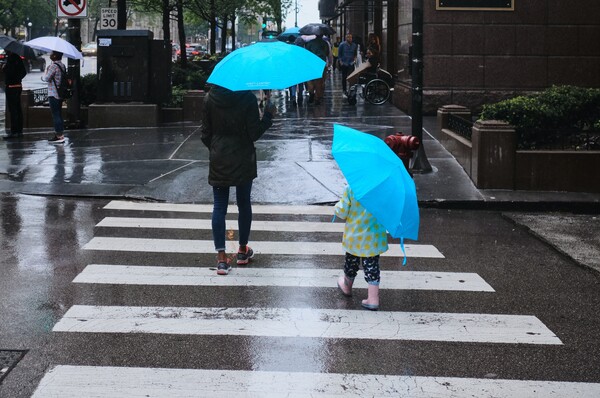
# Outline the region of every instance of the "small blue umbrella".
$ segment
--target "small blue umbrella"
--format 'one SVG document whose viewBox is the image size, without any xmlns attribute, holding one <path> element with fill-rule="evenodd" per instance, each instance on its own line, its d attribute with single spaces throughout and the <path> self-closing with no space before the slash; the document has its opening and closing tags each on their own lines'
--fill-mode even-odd
<svg viewBox="0 0 600 398">
<path fill-rule="evenodd" d="M 378 137 L 336 124 L 334 130 L 332 153 L 353 192 L 356 199 L 386 228 L 392 237 L 402 239 L 406 238 L 418 240 L 419 212 L 415 185 L 400 158 Z"/>
<path fill-rule="evenodd" d="M 300 28 L 298 27 L 290 27 L 292 28 L 287 28 L 286 30 L 279 35 L 278 34 L 278 39 L 283 40 L 287 39 L 287 37 L 292 36 L 298 36 L 300 35 L 299 30 L 300 32 Z"/>
<path fill-rule="evenodd" d="M 261 42 L 235 50 L 217 64 L 206 82 L 221 86 L 233 91 L 268 89 L 284 89 L 300 83 L 322 77 L 326 63 L 317 56 L 304 48 L 279 41 Z"/>
</svg>

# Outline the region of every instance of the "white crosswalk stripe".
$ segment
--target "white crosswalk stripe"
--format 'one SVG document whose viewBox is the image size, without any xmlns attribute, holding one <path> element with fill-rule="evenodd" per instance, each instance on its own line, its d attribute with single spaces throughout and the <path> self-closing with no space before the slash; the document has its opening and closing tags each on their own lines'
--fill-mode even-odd
<svg viewBox="0 0 600 398">
<path fill-rule="evenodd" d="M 373 312 L 349 310 L 335 310 L 296 308 L 223 308 L 89 306 L 74 305 L 52 329 L 58 332 L 143 333 L 205 335 L 231 335 L 285 337 L 345 338 L 351 329 L 353 338 L 396 340 L 439 341 L 526 344 L 562 344 L 560 340 L 534 316 L 507 315 L 391 312 L 387 311 Z"/>
<path fill-rule="evenodd" d="M 207 219 L 182 219 L 178 218 L 174 219 L 160 218 L 114 217 L 107 217 L 97 224 L 98 227 L 135 228 L 170 229 L 186 229 L 211 230 L 211 220 Z M 305 221 L 301 222 L 285 221 L 259 221 L 256 220 L 252 222 L 252 231 L 293 232 L 343 232 L 344 224 L 340 223 L 326 222 L 311 222 Z M 226 230 L 238 230 L 237 221 L 231 220 L 226 220 Z"/>
<path fill-rule="evenodd" d="M 168 239 L 139 238 L 95 237 L 83 248 L 87 250 L 120 251 L 135 252 L 172 253 L 214 253 L 214 241 L 202 240 Z M 277 241 L 261 241 L 253 243 L 253 250 L 258 254 L 293 255 L 343 255 L 344 251 L 340 242 L 311 242 Z M 431 245 L 405 244 L 406 257 L 443 258 L 443 254 Z M 387 252 L 382 254 L 382 257 L 403 257 L 402 251 L 399 244 L 392 244 Z M 237 252 L 237 242 L 229 241 L 233 249 Z"/>
<path fill-rule="evenodd" d="M 212 213 L 213 205 L 191 204 L 179 204 L 159 203 L 141 202 L 119 201 L 112 201 L 103 208 L 110 210 L 122 210 L 145 211 L 174 212 L 199 213 Z M 333 216 L 333 206 L 320 206 L 278 205 L 252 205 L 252 210 L 254 214 L 269 214 L 292 215 L 320 215 Z M 231 204 L 228 208 L 228 214 L 237 214 L 237 207 Z"/>
<path fill-rule="evenodd" d="M 600 394 L 600 384 L 585 383 L 520 380 L 503 380 L 445 377 L 432 377 L 294 372 L 243 371 L 227 370 L 102 367 L 80 366 L 56 366 L 42 380 L 33 398 L 59 397 L 64 398 L 94 398 L 167 397 L 171 398 L 190 397 L 262 397 L 266 398 L 293 397 L 365 397 L 369 396 L 425 398 L 440 397 L 470 398 L 474 397 L 515 398 L 537 398 L 562 397 L 597 398 Z"/>
<path fill-rule="evenodd" d="M 230 288 L 336 288 L 336 280 L 342 270 L 311 266 L 313 260 L 304 261 L 306 267 L 285 268 L 285 262 L 278 263 L 277 255 L 326 257 L 342 263 L 344 253 L 341 243 L 343 223 L 330 221 L 333 211 L 332 206 L 253 206 L 253 214 L 277 215 L 277 220 L 253 220 L 253 231 L 262 231 L 265 237 L 280 232 L 306 234 L 330 233 L 339 235 L 334 242 L 329 234 L 316 242 L 297 240 L 274 241 L 262 239 L 251 242 L 256 253 L 271 260 L 268 266 L 237 267 L 226 277 L 216 275 L 213 266 L 214 246 L 212 240 L 186 239 L 195 231 L 211 231 L 212 205 L 151 203 L 124 201 L 112 201 L 103 208 L 112 214 L 98 223 L 102 233 L 92 238 L 84 247 L 90 253 L 111 253 L 118 258 L 121 252 L 148 254 L 159 253 L 200 255 L 203 261 L 210 259 L 211 263 L 178 266 L 135 264 L 88 264 L 73 282 L 81 286 L 120 286 L 123 290 L 135 286 L 150 289 L 167 286 L 213 287 L 225 291 Z M 159 336 L 233 336 L 249 338 L 310 339 L 332 340 L 349 338 L 349 329 L 353 340 L 432 342 L 447 344 L 527 345 L 531 347 L 563 346 L 561 339 L 533 314 L 493 314 L 440 312 L 386 311 L 371 312 L 358 309 L 314 308 L 285 308 L 262 306 L 216 307 L 190 306 L 129 306 L 125 300 L 117 305 L 73 305 L 54 326 L 53 331 L 65 337 L 73 333 Z M 129 397 L 133 396 L 172 397 L 206 396 L 211 397 L 249 396 L 272 397 L 340 396 L 441 397 L 595 397 L 600 396 L 600 384 L 526 380 L 500 380 L 483 378 L 429 377 L 407 375 L 286 372 L 207 369 L 176 369 L 140 367 L 82 366 L 56 365 L 43 377 L 33 397 Z M 481 276 L 467 272 L 439 272 L 404 269 L 382 271 L 382 289 L 392 291 L 449 292 L 494 296 L 498 293 Z M 426 244 L 405 244 L 407 257 L 437 260 L 445 257 L 435 246 Z M 118 234 L 126 229 L 143 230 L 175 235 L 179 238 L 122 237 Z M 394 243 L 384 257 L 403 257 L 400 244 Z M 367 285 L 359 275 L 355 282 L 355 289 L 365 289 Z M 227 230 L 237 230 L 237 221 L 227 221 Z M 114 212 L 127 211 L 127 217 L 114 217 Z M 237 250 L 237 243 L 230 239 L 231 251 Z M 147 217 L 147 212 L 160 213 L 160 217 Z M 228 213 L 236 214 L 237 208 L 232 204 Z M 311 221 L 300 221 L 307 214 Z M 179 213 L 190 213 L 179 219 Z"/>
<path fill-rule="evenodd" d="M 96 264 L 90 264 L 74 279 L 74 283 L 103 284 L 197 286 L 267 286 L 296 287 L 334 287 L 341 271 L 336 269 L 326 269 L 246 268 L 239 267 L 232 271 L 226 278 L 216 275 L 214 269 L 207 267 L 185 267 L 139 266 Z M 493 292 L 495 290 L 476 273 L 411 271 L 381 271 L 383 283 L 381 289 L 467 291 Z M 356 278 L 353 288 L 366 288 L 367 285 L 363 278 Z"/>
</svg>

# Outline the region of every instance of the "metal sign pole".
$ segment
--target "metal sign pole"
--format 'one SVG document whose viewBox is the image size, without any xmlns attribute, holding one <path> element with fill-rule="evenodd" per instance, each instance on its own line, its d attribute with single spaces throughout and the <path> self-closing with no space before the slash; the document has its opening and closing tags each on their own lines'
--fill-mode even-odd
<svg viewBox="0 0 600 398">
<path fill-rule="evenodd" d="M 412 135 L 418 137 L 421 144 L 417 152 L 413 163 L 412 170 L 416 172 L 425 173 L 431 172 L 432 168 L 428 161 L 425 151 L 422 131 L 423 127 L 422 105 L 423 101 L 423 0 L 413 0 L 412 19 L 412 57 L 411 61 L 412 65 L 412 101 L 411 105 L 412 123 Z"/>
</svg>

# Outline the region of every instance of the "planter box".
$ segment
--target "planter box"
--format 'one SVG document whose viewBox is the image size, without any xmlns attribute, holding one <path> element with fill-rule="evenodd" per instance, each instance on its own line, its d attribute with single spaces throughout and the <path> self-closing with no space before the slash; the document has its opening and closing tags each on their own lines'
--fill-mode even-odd
<svg viewBox="0 0 600 398">
<path fill-rule="evenodd" d="M 532 151 L 516 150 L 516 133 L 510 125 L 500 121 L 479 121 L 474 124 L 471 141 L 449 129 L 447 123 L 447 115 L 453 111 L 462 112 L 467 108 L 449 106 L 438 109 L 438 121 L 441 133 L 440 142 L 460 163 L 476 186 L 481 189 L 503 189 L 541 191 L 555 191 L 600 193 L 600 179 L 595 177 L 596 170 L 600 169 L 600 151 L 583 151 L 545 150 Z"/>
<path fill-rule="evenodd" d="M 519 190 L 558 191 L 600 193 L 600 180 L 596 173 L 600 168 L 600 151 L 543 151 L 516 151 L 515 180 L 515 189 Z"/>
</svg>

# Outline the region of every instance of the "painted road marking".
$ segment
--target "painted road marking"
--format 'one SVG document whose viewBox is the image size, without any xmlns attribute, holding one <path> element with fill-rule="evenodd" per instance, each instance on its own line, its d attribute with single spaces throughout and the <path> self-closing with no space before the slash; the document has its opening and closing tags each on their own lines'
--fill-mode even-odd
<svg viewBox="0 0 600 398">
<path fill-rule="evenodd" d="M 600 384 L 594 383 L 521 380 L 407 376 L 264 371 L 183 369 L 118 367 L 66 366 L 56 366 L 43 377 L 32 398 L 52 397 L 71 398 L 87 397 L 92 398 L 168 397 L 172 398 L 189 397 L 263 397 L 267 398 L 292 397 L 397 397 L 425 398 L 440 397 L 469 398 L 475 397 L 516 398 L 538 398 L 561 397 L 596 398 L 600 396 Z"/>
<path fill-rule="evenodd" d="M 213 205 L 193 204 L 181 204 L 159 203 L 142 202 L 120 201 L 110 201 L 103 209 L 118 210 L 153 211 L 170 212 L 207 213 L 212 213 Z M 253 204 L 252 209 L 254 214 L 278 214 L 301 215 L 322 215 L 333 216 L 334 206 L 305 205 L 307 206 L 297 205 L 259 205 Z M 228 213 L 233 214 L 237 214 L 237 205 L 231 204 L 228 207 Z"/>
<path fill-rule="evenodd" d="M 368 311 L 296 308 L 232 308 L 168 307 L 100 306 L 74 305 L 52 329 L 56 332 L 120 333 L 180 334 L 191 335 L 218 335 L 325 338 L 347 338 L 351 330 L 353 339 L 406 340 L 491 343 L 562 345 L 561 341 L 536 316 L 518 315 L 473 314 L 449 313 Z"/>
<path fill-rule="evenodd" d="M 94 237 L 83 248 L 87 250 L 121 251 L 134 252 L 187 253 L 215 253 L 213 241 L 203 240 L 132 238 L 112 237 Z M 255 253 L 260 254 L 291 255 L 345 255 L 341 242 L 309 242 L 287 241 L 257 241 L 252 244 Z M 445 258 L 433 245 L 405 244 L 406 257 L 435 258 Z M 381 255 L 387 257 L 404 257 L 399 244 L 391 244 L 388 251 Z M 228 241 L 233 250 L 237 251 L 237 242 Z"/>
<path fill-rule="evenodd" d="M 133 228 L 168 229 L 212 230 L 211 219 L 188 219 L 166 218 L 106 217 L 95 226 L 100 227 Z M 288 232 L 337 232 L 342 233 L 344 230 L 344 223 L 320 222 L 303 222 L 281 221 L 262 221 L 252 220 L 252 231 L 259 231 Z M 237 220 L 226 220 L 226 230 L 238 230 L 238 225 Z"/>
<path fill-rule="evenodd" d="M 72 281 L 76 283 L 106 284 L 144 285 L 203 286 L 263 286 L 308 287 L 336 287 L 337 279 L 342 271 L 337 269 L 323 269 L 247 268 L 237 267 L 225 278 L 217 275 L 208 267 L 175 267 L 90 264 Z M 413 271 L 381 271 L 382 282 L 381 288 L 387 290 L 429 290 L 494 292 L 493 288 L 478 275 L 474 273 Z M 362 277 L 356 277 L 353 288 L 366 288 L 367 284 Z"/>
</svg>

